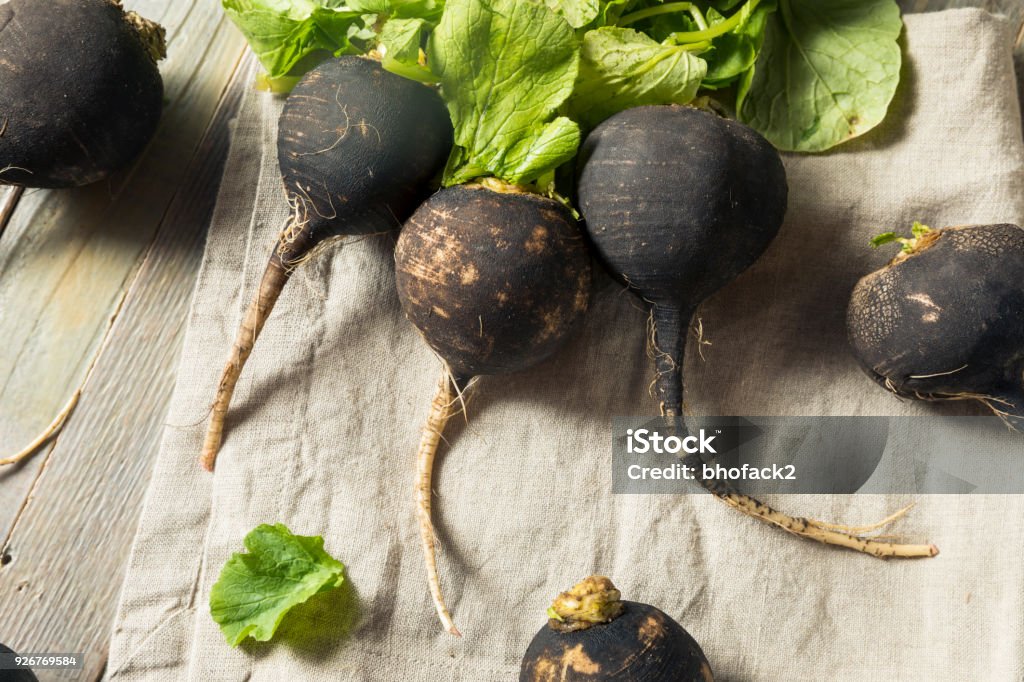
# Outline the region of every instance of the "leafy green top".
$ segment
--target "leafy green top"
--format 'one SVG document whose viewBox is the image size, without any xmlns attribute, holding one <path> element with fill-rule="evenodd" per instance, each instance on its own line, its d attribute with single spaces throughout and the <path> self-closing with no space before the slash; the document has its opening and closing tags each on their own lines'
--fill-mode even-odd
<svg viewBox="0 0 1024 682">
<path fill-rule="evenodd" d="M 344 566 L 324 551 L 322 537 L 294 536 L 284 524 L 264 525 L 257 526 L 243 540 L 248 554 L 236 553 L 226 562 L 210 595 L 210 611 L 229 644 L 236 646 L 249 636 L 260 642 L 269 640 L 288 611 L 318 593 L 339 587 L 344 581 Z"/>
<path fill-rule="evenodd" d="M 455 129 L 455 145 L 445 173 L 445 185 L 459 184 L 476 178 L 492 176 L 513 184 L 524 184 L 536 181 L 573 157 L 581 139 L 578 124 L 554 113 L 571 94 L 580 64 L 576 37 L 566 20 L 532 0 L 449 0 L 441 19 L 430 38 L 427 51 L 430 68 L 439 80 Z"/>
<path fill-rule="evenodd" d="M 227 14 L 240 26 L 273 80 L 298 75 L 321 55 L 376 51 L 386 69 L 412 79 L 440 84 L 455 125 L 457 146 L 445 179 L 449 184 L 489 175 L 515 183 L 541 182 L 550 177 L 552 168 L 574 156 L 581 132 L 620 110 L 644 104 L 690 104 L 702 90 L 734 98 L 735 115 L 785 151 L 823 151 L 872 129 L 884 117 L 899 81 L 901 20 L 896 0 L 447 0 L 396 0 L 222 0 Z"/>
<path fill-rule="evenodd" d="M 221 0 L 225 13 L 241 30 L 266 71 L 271 83 L 283 82 L 287 90 L 303 72 L 315 64 L 321 54 L 343 55 L 364 53 L 395 40 L 396 29 L 388 33 L 389 20 L 399 21 L 418 20 L 417 27 L 424 28 L 436 21 L 441 13 L 443 0 Z M 399 59 L 383 60 L 385 67 L 406 68 L 417 64 L 419 32 L 417 34 L 417 51 L 410 56 L 407 50 Z M 402 27 L 407 33 L 410 27 L 407 22 Z M 413 70 L 399 75 L 411 75 L 417 72 Z"/>
<path fill-rule="evenodd" d="M 903 27 L 895 0 L 779 0 L 779 12 L 770 18 L 764 44 L 745 99 L 741 98 L 738 107 L 740 119 L 763 133 L 774 145 L 783 150 L 816 151 L 827 149 L 866 132 L 882 121 L 897 87 L 901 64 L 901 53 L 897 40 Z"/>
</svg>

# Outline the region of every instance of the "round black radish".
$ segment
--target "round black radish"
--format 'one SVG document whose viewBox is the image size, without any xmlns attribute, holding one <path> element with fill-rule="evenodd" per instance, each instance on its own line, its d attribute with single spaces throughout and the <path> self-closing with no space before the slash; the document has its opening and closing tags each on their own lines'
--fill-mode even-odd
<svg viewBox="0 0 1024 682">
<path fill-rule="evenodd" d="M 256 340 L 293 270 L 329 238 L 394 231 L 433 188 L 451 150 L 453 131 L 447 110 L 436 90 L 388 72 L 375 60 L 353 56 L 328 60 L 306 74 L 287 99 L 278 124 L 278 159 L 287 198 L 292 208 L 292 217 L 276 242 L 258 290 L 243 319 L 231 355 L 223 371 L 211 415 L 201 460 L 205 468 L 212 469 L 222 438 L 225 418 L 236 383 Z"/>
<path fill-rule="evenodd" d="M 314 246 L 331 237 L 395 231 L 432 189 L 430 181 L 438 175 L 451 148 L 453 134 L 447 110 L 435 90 L 387 71 L 374 59 L 348 56 L 326 61 L 308 73 L 289 95 L 279 120 L 278 159 L 286 194 L 295 211 L 291 233 L 282 238 L 280 254 L 285 264 L 295 264 Z"/>
<path fill-rule="evenodd" d="M 588 235 L 607 269 L 643 299 L 651 309 L 655 328 L 656 390 L 666 415 L 681 415 L 683 385 L 681 371 L 687 326 L 698 305 L 754 263 L 766 249 L 782 225 L 787 203 L 786 175 L 778 153 L 762 136 L 746 126 L 698 109 L 679 106 L 648 106 L 626 110 L 604 121 L 586 138 L 580 153 L 578 196 Z"/>
<path fill-rule="evenodd" d="M 977 399 L 1018 427 L 1024 426 L 1024 230 L 1014 224 L 959 226 L 927 232 L 886 266 L 862 278 L 853 290 L 847 316 L 847 328 L 854 355 L 866 374 L 899 397 L 924 400 Z"/>
<path fill-rule="evenodd" d="M 165 54 L 164 29 L 132 12 L 125 12 L 116 0 L 13 0 L 0 6 L 0 183 L 45 188 L 61 188 L 94 183 L 127 166 L 144 149 L 156 131 L 162 110 L 163 86 L 156 62 Z"/>
<path fill-rule="evenodd" d="M 20 669 L 0 669 L 0 679 L 4 682 L 38 682 L 38 679 L 31 669 L 22 668 Z M 13 650 L 1 643 L 0 644 L 0 654 L 16 654 Z"/>
<path fill-rule="evenodd" d="M 612 116 L 592 131 L 581 148 L 577 193 L 588 236 L 608 270 L 638 295 L 649 308 L 653 331 L 650 350 L 657 370 L 654 386 L 664 416 L 673 419 L 668 428 L 683 431 L 683 362 L 690 319 L 701 302 L 742 273 L 760 257 L 780 229 L 786 210 L 788 192 L 784 167 L 776 150 L 753 129 L 701 110 L 678 106 L 653 106 L 630 109 Z M 700 484 L 735 509 L 800 536 L 880 556 L 934 556 L 938 551 L 933 545 L 900 545 L 864 537 L 863 531 L 788 515 L 733 489 L 729 483 L 701 478 Z"/>
<path fill-rule="evenodd" d="M 620 599 L 619 592 L 608 578 L 593 576 L 556 598 L 549 611 L 550 619 L 533 638 L 523 658 L 519 682 L 713 682 L 713 674 L 707 659 L 696 640 L 672 618 L 654 606 Z"/>
<path fill-rule="evenodd" d="M 562 345 L 581 320 L 588 306 L 591 280 L 590 259 L 577 223 L 563 204 L 538 195 L 513 191 L 493 191 L 481 185 L 447 187 L 430 198 L 406 221 L 396 246 L 396 281 L 403 310 L 446 365 L 421 438 L 417 458 L 416 497 L 421 539 L 433 602 L 441 622 L 450 633 L 459 634 L 441 594 L 434 547 L 435 534 L 430 517 L 433 463 L 447 422 L 463 402 L 462 392 L 474 376 L 509 373 L 525 369 L 549 357 Z"/>
<path fill-rule="evenodd" d="M 446 364 L 456 380 L 464 381 L 476 376 L 509 373 L 532 367 L 556 351 L 581 319 L 588 305 L 591 273 L 589 259 L 579 227 L 563 204 L 535 194 L 497 192 L 478 186 L 456 186 L 435 194 L 416 211 L 403 228 L 396 250 L 397 286 L 403 310 Z"/>
</svg>

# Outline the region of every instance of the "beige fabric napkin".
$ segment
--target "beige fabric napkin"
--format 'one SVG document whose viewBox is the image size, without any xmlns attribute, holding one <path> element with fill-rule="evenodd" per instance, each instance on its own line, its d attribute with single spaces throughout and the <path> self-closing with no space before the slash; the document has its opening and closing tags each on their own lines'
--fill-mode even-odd
<svg viewBox="0 0 1024 682">
<path fill-rule="evenodd" d="M 480 381 L 465 426 L 455 426 L 437 472 L 435 503 L 443 583 L 463 639 L 443 634 L 429 601 L 413 509 L 414 451 L 441 366 L 401 313 L 394 290 L 390 239 L 370 238 L 337 249 L 308 266 L 287 289 L 257 345 L 237 392 L 216 474 L 205 474 L 197 464 L 202 435 L 201 420 L 240 317 L 286 213 L 274 152 L 278 101 L 250 92 L 238 120 L 196 293 L 173 403 L 128 573 L 111 647 L 108 677 L 118 680 L 511 680 L 552 596 L 592 571 L 612 576 L 627 597 L 656 604 L 680 621 L 701 643 L 721 681 L 1024 679 L 1024 496 L 927 496 L 896 528 L 907 537 L 938 543 L 943 553 L 933 561 L 887 562 L 802 541 L 731 511 L 707 495 L 611 495 L 611 416 L 654 413 L 646 392 L 651 376 L 644 350 L 644 316 L 628 295 L 604 281 L 582 333 L 556 358 L 521 376 Z M 711 414 L 916 414 L 933 408 L 896 401 L 860 373 L 846 349 L 842 315 L 855 279 L 883 263 L 887 255 L 865 248 L 869 235 L 921 219 L 933 225 L 1024 220 L 1024 148 L 1011 57 L 1011 27 L 980 10 L 906 16 L 906 63 L 901 91 L 885 126 L 831 154 L 787 158 L 792 204 L 782 234 L 758 265 L 699 311 L 709 346 L 687 358 L 688 401 L 695 412 Z M 299 533 L 324 535 L 327 549 L 348 565 L 349 590 L 322 598 L 304 614 L 318 625 L 313 637 L 286 621 L 279 641 L 230 649 L 208 614 L 208 590 L 247 532 L 261 522 L 283 522 Z M 910 497 L 787 497 L 774 500 L 793 512 L 855 523 L 878 520 Z"/>
</svg>

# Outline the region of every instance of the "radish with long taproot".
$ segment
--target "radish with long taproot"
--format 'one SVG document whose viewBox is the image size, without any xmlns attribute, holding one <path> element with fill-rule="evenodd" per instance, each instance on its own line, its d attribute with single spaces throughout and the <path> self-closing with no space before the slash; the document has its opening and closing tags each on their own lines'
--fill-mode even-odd
<svg viewBox="0 0 1024 682">
<path fill-rule="evenodd" d="M 396 247 L 396 281 L 403 310 L 446 365 L 418 448 L 416 486 L 417 513 L 432 597 L 439 617 L 449 632 L 458 634 L 442 595 L 437 570 L 431 508 L 433 464 L 445 426 L 456 412 L 468 383 L 475 377 L 512 373 L 532 367 L 555 353 L 581 320 L 588 306 L 591 277 L 590 260 L 577 222 L 560 202 L 528 192 L 494 191 L 483 184 L 445 188 L 425 203 L 405 224 Z"/>
<path fill-rule="evenodd" d="M 788 191 L 784 167 L 776 150 L 753 129 L 702 110 L 679 106 L 652 106 L 629 109 L 606 120 L 588 136 L 581 150 L 577 192 L 588 235 L 607 269 L 642 299 L 648 309 L 652 327 L 651 346 L 656 372 L 654 388 L 663 415 L 683 429 L 683 362 L 690 321 L 699 304 L 753 264 L 767 248 L 781 227 L 786 210 Z M 938 554 L 934 545 L 899 544 L 863 536 L 857 529 L 788 515 L 717 481 L 702 479 L 702 485 L 733 508 L 799 536 L 883 557 L 926 557 Z"/>
<path fill-rule="evenodd" d="M 278 159 L 287 198 L 292 209 L 291 218 L 275 243 L 256 295 L 246 310 L 228 361 L 222 373 L 204 441 L 201 464 L 211 471 L 223 437 L 225 419 L 237 381 L 258 337 L 282 291 L 297 266 L 329 239 L 394 231 L 429 192 L 432 180 L 440 173 L 451 147 L 452 129 L 445 106 L 434 89 L 385 71 L 378 62 L 364 57 L 348 56 L 326 61 L 308 73 L 289 95 L 280 118 L 278 133 Z"/>
</svg>

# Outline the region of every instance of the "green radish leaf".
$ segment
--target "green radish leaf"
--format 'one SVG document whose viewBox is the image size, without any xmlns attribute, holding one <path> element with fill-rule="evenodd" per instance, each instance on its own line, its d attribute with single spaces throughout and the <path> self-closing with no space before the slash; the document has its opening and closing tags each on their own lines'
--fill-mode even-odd
<svg viewBox="0 0 1024 682">
<path fill-rule="evenodd" d="M 248 637 L 262 642 L 270 639 L 289 610 L 319 593 L 339 587 L 344 581 L 344 566 L 324 551 L 322 537 L 294 536 L 284 524 L 264 525 L 257 527 L 245 537 L 244 544 L 249 553 L 236 553 L 226 562 L 210 595 L 210 611 L 229 644 L 236 646 Z"/>
<path fill-rule="evenodd" d="M 685 104 L 693 100 L 706 73 L 707 66 L 703 59 L 694 55 L 681 46 L 659 44 L 641 32 L 626 28 L 604 27 L 585 33 L 582 46 L 580 73 L 568 105 L 571 115 L 587 127 L 593 127 L 609 116 L 625 109 L 643 105 L 676 103 Z"/>
<path fill-rule="evenodd" d="M 781 150 L 814 152 L 828 149 L 872 129 L 883 119 L 899 81 L 901 54 L 897 40 L 903 27 L 896 0 L 778 0 L 779 10 L 768 22 L 764 43 L 747 87 L 741 87 L 738 109 L 739 118 L 759 131 Z"/>
<path fill-rule="evenodd" d="M 598 0 L 545 0 L 547 7 L 563 16 L 572 28 L 581 28 L 593 22 L 599 15 L 602 3 Z"/>
<path fill-rule="evenodd" d="M 728 86 L 753 68 L 762 47 L 769 17 L 776 9 L 776 3 L 763 1 L 752 12 L 749 18 L 732 31 L 715 38 L 709 51 L 700 55 L 708 62 L 708 72 L 702 85 L 709 88 L 718 88 Z M 709 10 L 708 15 L 709 24 L 713 26 L 726 19 L 719 13 Z"/>
<path fill-rule="evenodd" d="M 427 51 L 430 68 L 438 78 L 455 128 L 455 147 L 445 172 L 446 187 L 489 175 L 511 183 L 526 185 L 574 157 L 580 141 L 579 125 L 554 113 L 571 94 L 579 66 L 579 49 L 573 30 L 564 18 L 533 0 L 449 0 L 441 19 L 430 38 Z"/>
<path fill-rule="evenodd" d="M 346 8 L 341 0 L 221 0 L 226 16 L 240 29 L 266 71 L 270 79 L 279 79 L 288 75 L 299 75 L 290 72 L 302 61 L 320 51 L 337 55 L 360 52 L 361 48 L 351 43 L 350 31 L 356 31 L 363 13 Z"/>
<path fill-rule="evenodd" d="M 430 28 L 428 22 L 423 19 L 396 19 L 388 20 L 384 25 L 379 36 L 382 55 L 381 65 L 386 69 L 404 77 L 425 82 L 436 82 L 436 78 L 422 62 L 421 56 L 425 57 L 420 50 L 424 33 Z"/>
<path fill-rule="evenodd" d="M 596 27 L 612 25 L 616 24 L 620 18 L 643 3 L 639 0 L 600 0 L 599 7 L 599 12 L 595 24 Z"/>
<path fill-rule="evenodd" d="M 878 248 L 886 244 L 896 242 L 900 239 L 896 232 L 886 232 L 877 235 L 870 240 L 870 245 L 874 248 Z"/>
<path fill-rule="evenodd" d="M 347 0 L 346 5 L 351 9 L 367 14 L 378 14 L 386 17 L 405 18 L 418 18 L 430 21 L 439 18 L 443 9 L 443 0 Z"/>
</svg>

